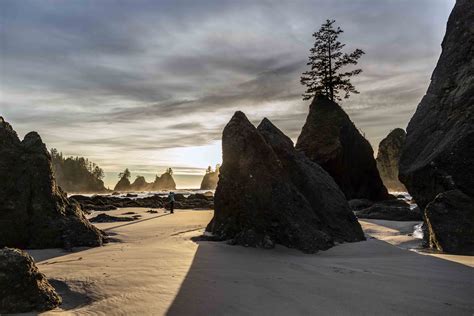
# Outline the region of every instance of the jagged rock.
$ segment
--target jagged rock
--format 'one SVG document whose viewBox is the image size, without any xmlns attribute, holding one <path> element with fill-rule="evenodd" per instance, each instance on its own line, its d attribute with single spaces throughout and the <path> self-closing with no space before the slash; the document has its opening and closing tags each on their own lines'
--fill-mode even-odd
<svg viewBox="0 0 474 316">
<path fill-rule="evenodd" d="M 137 176 L 135 180 L 130 186 L 130 191 L 147 191 L 151 190 L 152 184 L 145 181 L 147 180 L 142 176 Z"/>
<path fill-rule="evenodd" d="M 200 187 L 201 190 L 214 190 L 216 189 L 219 178 L 219 172 L 217 171 L 213 171 L 215 172 L 210 172 L 205 174 L 202 180 Z"/>
<path fill-rule="evenodd" d="M 405 186 L 398 180 L 398 169 L 399 161 L 402 149 L 405 142 L 406 134 L 404 130 L 400 128 L 396 128 L 389 133 L 380 143 L 376 160 L 378 169 L 382 180 L 384 184 L 389 190 L 396 191 L 401 191 L 405 192 L 406 190 Z"/>
<path fill-rule="evenodd" d="M 207 231 L 213 233 L 215 239 L 228 240 L 232 243 L 248 246 L 270 247 L 276 243 L 311 253 L 321 249 L 328 249 L 336 242 L 364 240 L 364 236 L 356 218 L 350 210 L 343 194 L 330 176 L 320 167 L 295 150 L 291 141 L 267 120 L 263 121 L 257 130 L 248 120 L 242 112 L 236 112 L 223 131 L 222 145 L 223 149 L 223 163 L 220 169 L 220 177 L 215 196 L 215 210 L 214 217 L 207 227 Z"/>
<path fill-rule="evenodd" d="M 449 208 L 436 202 L 436 210 L 449 209 L 449 215 L 443 217 L 443 226 L 433 225 L 430 216 L 435 216 L 439 211 L 428 212 L 427 206 L 442 192 L 457 190 L 470 198 L 474 197 L 474 70 L 473 62 L 474 46 L 474 2 L 470 0 L 458 0 L 448 20 L 446 33 L 442 45 L 442 52 L 432 76 L 430 85 L 426 94 L 421 101 L 407 128 L 407 135 L 400 161 L 399 178 L 421 209 L 425 211 L 427 230 L 426 239 L 432 247 L 455 253 L 461 253 L 470 249 L 463 249 L 472 241 L 472 234 L 461 233 L 472 231 L 474 227 L 474 221 L 461 222 L 472 209 L 464 203 L 453 203 Z M 458 232 L 455 228 L 468 225 L 469 229 L 465 228 Z"/>
<path fill-rule="evenodd" d="M 391 198 L 381 180 L 373 154 L 373 150 L 369 142 L 363 137 L 345 112 L 338 104 L 324 97 L 316 97 L 311 104 L 308 117 L 296 144 L 296 149 L 306 154 L 312 161 L 317 163 L 327 171 L 334 179 L 344 193 L 348 200 L 364 198 L 376 201 Z"/>
<path fill-rule="evenodd" d="M 124 176 L 121 178 L 120 178 L 114 188 L 114 191 L 124 192 L 131 191 L 131 184 L 128 178 Z"/>
<path fill-rule="evenodd" d="M 8 181 L 0 181 L 0 247 L 6 246 L 22 248 L 51 248 L 79 246 L 98 246 L 102 244 L 102 233 L 87 221 L 77 203 L 70 201 L 57 185 L 53 176 L 50 156 L 39 135 L 35 132 L 29 132 L 21 142 L 12 127 L 0 117 L 0 179 L 8 179 Z"/>
<path fill-rule="evenodd" d="M 176 184 L 171 173 L 165 172 L 160 176 L 156 176 L 154 183 L 152 185 L 152 189 L 153 191 L 166 190 L 175 190 L 176 188 Z"/>
<path fill-rule="evenodd" d="M 42 273 L 40 273 L 33 260 L 27 253 L 18 249 L 8 248 L 0 249 L 0 314 L 9 313 L 25 313 L 34 311 L 39 312 L 53 309 L 61 304 L 61 299 L 54 289 Z"/>
</svg>

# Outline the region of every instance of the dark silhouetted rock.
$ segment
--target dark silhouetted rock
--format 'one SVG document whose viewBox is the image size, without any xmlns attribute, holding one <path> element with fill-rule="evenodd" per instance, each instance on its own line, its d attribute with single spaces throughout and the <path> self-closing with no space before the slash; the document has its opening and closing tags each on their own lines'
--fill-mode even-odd
<svg viewBox="0 0 474 316">
<path fill-rule="evenodd" d="M 474 42 L 474 2 L 470 0 L 458 0 L 448 20 L 446 33 L 442 45 L 442 52 L 432 76 L 430 85 L 426 94 L 421 101 L 407 128 L 407 135 L 400 162 L 399 178 L 421 209 L 425 210 L 426 238 L 431 247 L 455 253 L 460 253 L 471 250 L 462 248 L 471 243 L 474 221 L 461 222 L 472 209 L 465 203 L 451 202 L 452 193 L 440 196 L 443 202 L 435 201 L 433 205 L 433 211 L 428 212 L 427 205 L 444 192 L 456 190 L 472 199 L 474 195 L 474 70 L 473 62 Z M 429 216 L 438 216 L 442 209 L 449 210 L 449 215 L 442 217 L 444 222 L 442 226 L 429 224 L 434 222 Z M 463 230 L 457 231 L 462 226 Z"/>
<path fill-rule="evenodd" d="M 354 211 L 358 218 L 375 219 L 387 220 L 400 221 L 422 221 L 422 215 L 419 208 L 411 209 L 409 204 L 401 200 L 387 200 L 383 201 L 376 202 L 372 205 L 366 208 Z"/>
<path fill-rule="evenodd" d="M 214 190 L 216 189 L 219 178 L 219 171 L 214 171 L 205 174 L 202 180 L 200 187 L 201 190 Z"/>
<path fill-rule="evenodd" d="M 296 149 L 306 154 L 312 161 L 317 163 L 327 171 L 334 179 L 344 193 L 348 200 L 364 198 L 372 200 L 384 200 L 390 197 L 380 177 L 373 154 L 373 150 L 369 142 L 362 136 L 349 117 L 339 105 L 324 97 L 316 97 L 311 104 L 308 117 L 296 144 Z"/>
<path fill-rule="evenodd" d="M 152 183 L 150 183 L 146 182 L 146 179 L 142 176 L 137 176 L 135 180 L 131 185 L 130 187 L 130 191 L 150 191 L 152 187 Z"/>
<path fill-rule="evenodd" d="M 223 131 L 222 145 L 223 149 L 223 163 L 220 169 L 220 177 L 215 196 L 215 213 L 206 230 L 213 233 L 215 240 L 229 240 L 230 243 L 267 248 L 272 247 L 276 243 L 311 253 L 321 249 L 328 249 L 336 242 L 364 240 L 364 236 L 360 226 L 350 210 L 343 194 L 330 176 L 321 168 L 294 149 L 291 140 L 282 133 L 267 120 L 263 121 L 257 130 L 248 120 L 242 112 L 236 112 Z"/>
<path fill-rule="evenodd" d="M 429 231 L 429 242 L 430 246 L 444 252 L 462 253 L 474 255 L 474 199 L 465 194 L 459 190 L 450 190 L 439 194 L 434 200 L 427 205 L 425 212 L 427 220 L 427 227 Z"/>
<path fill-rule="evenodd" d="M 90 222 L 104 223 L 111 222 L 124 222 L 133 221 L 139 218 L 135 216 L 131 217 L 124 217 L 126 216 L 121 217 L 111 216 L 104 213 L 102 213 L 92 218 L 90 218 Z"/>
<path fill-rule="evenodd" d="M 405 142 L 406 134 L 404 130 L 400 128 L 396 128 L 389 133 L 387 137 L 382 140 L 379 145 L 378 152 L 376 160 L 378 169 L 382 180 L 385 186 L 392 191 L 406 191 L 405 187 L 398 179 L 399 162 L 402 149 Z"/>
<path fill-rule="evenodd" d="M 36 132 L 31 132 L 26 135 L 23 141 L 20 141 L 11 126 L 0 117 L 0 180 L 0 240 L 0 247 L 6 246 L 22 248 L 50 248 L 80 246 L 98 246 L 102 244 L 102 233 L 87 221 L 78 204 L 68 199 L 65 194 L 56 184 L 52 171 L 50 155 L 40 137 Z"/>
<path fill-rule="evenodd" d="M 13 313 L 41 312 L 55 308 L 61 304 L 61 299 L 54 289 L 42 273 L 40 273 L 33 260 L 27 253 L 18 249 L 4 248 L 0 250 L 0 314 Z"/>
</svg>

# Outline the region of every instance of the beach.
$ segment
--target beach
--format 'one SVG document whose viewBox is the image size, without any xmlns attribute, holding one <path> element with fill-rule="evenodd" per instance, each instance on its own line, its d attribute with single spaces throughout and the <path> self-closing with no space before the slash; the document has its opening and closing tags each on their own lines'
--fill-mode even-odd
<svg viewBox="0 0 474 316">
<path fill-rule="evenodd" d="M 160 209 L 154 214 L 149 214 L 145 208 L 127 208 L 106 212 L 117 217 L 126 212 L 134 212 L 143 216 L 134 222 L 97 223 L 97 227 L 107 232 L 115 240 L 99 248 L 75 248 L 72 252 L 56 249 L 27 251 L 34 257 L 38 267 L 47 277 L 63 298 L 63 304 L 58 308 L 43 314 L 162 315 L 230 315 L 249 314 L 272 315 L 318 314 L 325 315 L 473 315 L 474 280 L 473 257 L 461 256 L 433 255 L 414 251 L 420 240 L 410 236 L 416 222 L 397 222 L 370 220 L 360 221 L 368 241 L 340 244 L 328 250 L 310 255 L 281 246 L 268 250 L 228 245 L 224 242 L 192 241 L 191 237 L 201 235 L 213 215 L 213 211 L 178 210 L 173 216 Z"/>
</svg>

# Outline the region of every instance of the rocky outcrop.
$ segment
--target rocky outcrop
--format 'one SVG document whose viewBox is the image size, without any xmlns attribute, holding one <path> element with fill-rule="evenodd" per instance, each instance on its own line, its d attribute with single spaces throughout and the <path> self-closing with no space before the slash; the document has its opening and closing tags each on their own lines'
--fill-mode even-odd
<svg viewBox="0 0 474 316">
<path fill-rule="evenodd" d="M 27 253 L 18 249 L 4 248 L 0 250 L 0 314 L 13 313 L 41 312 L 55 308 L 61 304 L 61 299 L 54 289 L 42 273 L 40 273 L 33 260 Z"/>
<path fill-rule="evenodd" d="M 393 200 L 388 200 L 376 202 L 369 206 L 364 207 L 360 209 L 354 209 L 354 212 L 358 218 L 373 219 L 389 220 L 396 221 L 422 221 L 422 215 L 418 207 L 412 209 L 409 204 L 404 201 L 395 199 Z"/>
<path fill-rule="evenodd" d="M 167 172 L 165 172 L 160 176 L 156 176 L 154 183 L 152 185 L 152 189 L 153 191 L 166 190 L 176 190 L 176 184 L 171 173 Z"/>
<path fill-rule="evenodd" d="M 135 180 L 130 186 L 130 191 L 150 191 L 152 186 L 152 183 L 147 183 L 145 178 L 142 176 L 137 176 Z"/>
<path fill-rule="evenodd" d="M 88 222 L 77 203 L 70 201 L 57 185 L 52 173 L 51 159 L 44 143 L 36 132 L 29 132 L 21 142 L 12 127 L 0 117 L 0 180 L 0 240 L 0 247 L 7 246 L 21 248 L 51 248 L 79 246 L 97 246 L 102 244 L 102 233 Z"/>
<path fill-rule="evenodd" d="M 378 169 L 382 180 L 387 189 L 393 191 L 406 192 L 406 187 L 398 180 L 398 167 L 402 149 L 405 142 L 406 134 L 404 130 L 400 128 L 396 128 L 389 133 L 387 137 L 382 140 L 379 145 L 378 152 L 376 160 Z"/>
<path fill-rule="evenodd" d="M 364 236 L 360 226 L 350 210 L 343 194 L 333 180 L 323 169 L 295 150 L 292 141 L 267 120 L 262 121 L 257 131 L 242 112 L 236 112 L 223 131 L 222 145 L 223 151 L 223 163 L 220 169 L 220 177 L 215 196 L 215 216 L 205 229 L 213 234 L 215 239 L 228 240 L 232 243 L 267 248 L 273 247 L 275 243 L 298 249 L 310 253 L 333 246 L 335 242 L 349 242 L 363 240 Z"/>
<path fill-rule="evenodd" d="M 127 177 L 123 176 L 124 177 L 120 178 L 114 188 L 114 191 L 123 192 L 131 191 L 132 190 L 130 181 L 129 180 Z"/>
<path fill-rule="evenodd" d="M 424 212 L 428 232 L 425 236 L 431 248 L 457 253 L 463 253 L 472 249 L 467 245 L 472 245 L 474 236 L 474 221 L 464 222 L 472 211 L 460 196 L 473 199 L 474 195 L 474 67 L 472 60 L 474 53 L 474 2 L 469 0 L 458 0 L 449 18 L 445 35 L 442 45 L 442 52 L 432 76 L 430 85 L 426 94 L 422 99 L 407 128 L 407 135 L 400 161 L 399 178 Z M 435 218 L 443 218 L 443 225 L 439 225 Z M 454 199 L 452 191 L 458 191 Z"/>
<path fill-rule="evenodd" d="M 210 171 L 212 172 L 207 172 L 204 176 L 201 183 L 200 188 L 202 190 L 214 190 L 216 189 L 219 178 L 219 171 Z"/>
<path fill-rule="evenodd" d="M 343 109 L 336 103 L 324 97 L 316 97 L 310 105 L 310 111 L 295 148 L 302 152 L 314 162 L 318 163 L 322 167 L 332 176 L 348 200 L 364 198 L 376 201 L 391 198 L 380 177 L 373 154 L 373 150 L 370 144 L 360 133 Z"/>
</svg>

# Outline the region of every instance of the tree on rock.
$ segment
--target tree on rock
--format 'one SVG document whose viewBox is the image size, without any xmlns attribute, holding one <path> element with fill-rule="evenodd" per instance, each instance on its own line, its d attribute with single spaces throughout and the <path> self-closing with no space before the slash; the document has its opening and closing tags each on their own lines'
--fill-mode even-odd
<svg viewBox="0 0 474 316">
<path fill-rule="evenodd" d="M 331 100 L 341 100 L 340 93 L 344 93 L 344 98 L 348 98 L 351 93 L 359 94 L 350 81 L 350 77 L 360 74 L 362 70 L 358 69 L 342 72 L 340 69 L 347 65 L 356 65 L 358 59 L 365 53 L 360 49 L 355 49 L 352 53 L 348 54 L 341 51 L 345 45 L 338 41 L 339 34 L 344 33 L 340 27 L 334 28 L 335 20 L 327 20 L 321 27 L 319 31 L 314 33 L 315 42 L 313 48 L 310 49 L 309 61 L 307 65 L 311 66 L 310 70 L 303 73 L 300 83 L 308 87 L 303 96 L 304 100 L 312 99 L 314 96 L 321 95 L 327 96 Z"/>
<path fill-rule="evenodd" d="M 131 174 L 128 168 L 127 167 L 124 171 L 124 172 L 119 173 L 118 176 L 121 180 L 122 178 L 129 179 L 131 176 Z"/>
</svg>

